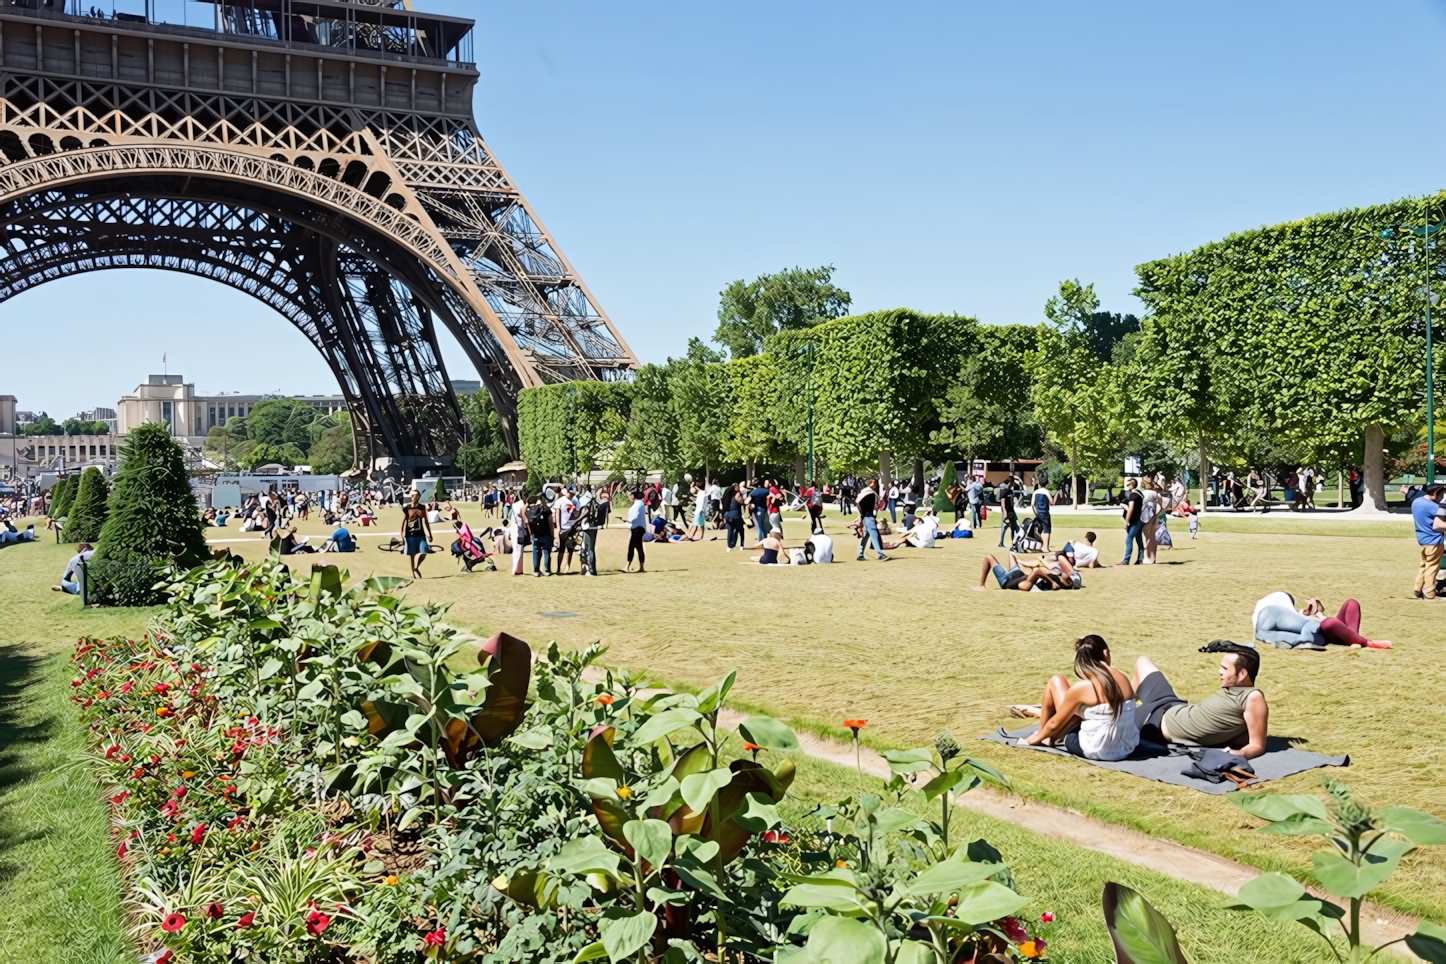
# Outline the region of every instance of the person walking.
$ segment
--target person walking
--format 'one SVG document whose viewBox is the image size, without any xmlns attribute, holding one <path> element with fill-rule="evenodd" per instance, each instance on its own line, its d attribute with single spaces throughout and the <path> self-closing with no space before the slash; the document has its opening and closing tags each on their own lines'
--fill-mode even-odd
<svg viewBox="0 0 1446 964">
<path fill-rule="evenodd" d="M 1126 479 L 1123 501 L 1123 517 L 1125 529 L 1125 554 L 1122 562 L 1116 564 L 1122 566 L 1131 564 L 1132 551 L 1138 546 L 1138 551 L 1134 563 L 1138 565 L 1143 563 L 1145 556 L 1142 515 L 1144 502 L 1138 490 L 1137 479 Z"/>
<path fill-rule="evenodd" d="M 870 481 L 865 483 L 856 500 L 858 511 L 857 525 L 860 540 L 857 561 L 864 561 L 866 548 L 871 544 L 879 561 L 886 561 L 889 557 L 884 553 L 875 515 L 877 507 L 878 497 L 875 487 L 876 481 Z"/>
<path fill-rule="evenodd" d="M 1004 534 L 1007 527 L 1010 533 L 1010 543 L 1018 535 L 1019 527 L 1015 502 L 1015 490 L 1012 484 L 1012 478 L 1007 478 L 999 484 L 997 492 L 1001 514 L 999 547 L 1006 547 Z"/>
<path fill-rule="evenodd" d="M 734 483 L 722 493 L 723 507 L 723 517 L 727 532 L 727 551 L 732 552 L 736 546 L 740 550 L 745 549 L 745 541 L 743 515 L 747 501 L 741 487 L 741 483 Z"/>
<path fill-rule="evenodd" d="M 412 578 L 421 578 L 420 567 L 427 553 L 431 536 L 430 525 L 427 520 L 426 510 L 421 506 L 419 493 L 414 490 L 411 495 L 410 504 L 404 508 L 400 532 L 404 545 L 404 550 L 409 560 Z"/>
<path fill-rule="evenodd" d="M 981 522 L 980 515 L 983 497 L 983 484 L 977 476 L 970 480 L 966 488 L 966 494 L 969 518 L 971 529 L 976 530 L 980 528 Z"/>
<path fill-rule="evenodd" d="M 1050 492 L 1042 475 L 1036 473 L 1036 487 L 1032 497 L 1032 505 L 1035 519 L 1038 524 L 1042 540 L 1042 551 L 1046 553 L 1050 551 L 1052 528 L 1051 508 L 1055 501 L 1054 495 Z"/>
<path fill-rule="evenodd" d="M 645 572 L 644 536 L 647 524 L 647 506 L 640 491 L 632 490 L 629 494 L 632 500 L 627 511 L 626 519 L 629 527 L 629 539 L 625 572 L 630 571 L 635 551 L 638 559 L 638 573 Z"/>
<path fill-rule="evenodd" d="M 1414 584 L 1414 597 L 1432 600 L 1439 598 L 1436 591 L 1437 580 L 1443 557 L 1443 545 L 1446 541 L 1446 519 L 1441 505 L 1446 486 L 1440 483 L 1433 483 L 1410 505 L 1421 560 Z"/>
<path fill-rule="evenodd" d="M 533 503 L 526 511 L 525 519 L 532 550 L 533 575 L 539 577 L 552 575 L 552 551 L 554 543 L 554 524 L 553 513 L 542 495 L 538 495 Z"/>
</svg>

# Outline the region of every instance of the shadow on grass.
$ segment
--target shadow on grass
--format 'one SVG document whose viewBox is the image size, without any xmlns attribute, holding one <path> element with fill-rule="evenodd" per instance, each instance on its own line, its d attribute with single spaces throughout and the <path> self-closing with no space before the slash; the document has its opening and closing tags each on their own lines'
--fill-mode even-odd
<svg viewBox="0 0 1446 964">
<path fill-rule="evenodd" d="M 0 646 L 0 795 L 37 775 L 38 769 L 26 759 L 25 748 L 46 742 L 54 737 L 58 721 L 48 717 L 35 721 L 26 721 L 26 707 L 35 699 L 27 690 L 42 679 L 47 658 L 22 651 L 18 646 Z M 19 868 L 6 859 L 6 854 L 24 843 L 44 836 L 46 832 L 37 830 L 17 831 L 13 815 L 8 809 L 0 812 L 0 883 L 13 877 Z"/>
</svg>

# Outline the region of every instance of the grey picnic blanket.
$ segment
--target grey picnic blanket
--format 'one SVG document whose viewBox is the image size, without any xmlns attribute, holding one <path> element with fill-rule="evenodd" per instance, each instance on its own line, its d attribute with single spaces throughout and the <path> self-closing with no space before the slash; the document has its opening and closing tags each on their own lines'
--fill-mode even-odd
<svg viewBox="0 0 1446 964">
<path fill-rule="evenodd" d="M 978 738 L 1016 747 L 1060 755 L 1099 767 L 1127 773 L 1150 780 L 1192 788 L 1208 794 L 1224 794 L 1238 788 L 1229 781 L 1217 783 L 1184 775 L 1182 771 L 1190 764 L 1189 747 L 1177 744 L 1164 745 L 1142 741 L 1136 750 L 1127 758 L 1112 762 L 1090 760 L 1070 753 L 1061 747 L 1029 746 L 1021 742 L 1038 728 L 1038 723 L 1013 731 L 1006 731 L 1002 726 L 995 732 Z M 1270 737 L 1265 754 L 1250 761 L 1259 782 L 1278 779 L 1319 767 L 1343 767 L 1349 765 L 1349 755 L 1330 757 L 1298 749 L 1282 738 Z"/>
</svg>

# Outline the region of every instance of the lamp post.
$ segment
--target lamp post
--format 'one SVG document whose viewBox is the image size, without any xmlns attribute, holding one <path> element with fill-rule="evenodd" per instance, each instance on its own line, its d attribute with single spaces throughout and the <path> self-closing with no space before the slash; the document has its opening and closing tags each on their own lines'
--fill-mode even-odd
<svg viewBox="0 0 1446 964">
<path fill-rule="evenodd" d="M 1426 481 L 1428 485 L 1435 481 L 1434 424 L 1433 341 L 1431 307 L 1439 299 L 1431 286 L 1433 268 L 1430 258 L 1431 239 L 1446 223 L 1430 224 L 1428 209 L 1424 215 L 1422 225 L 1405 228 L 1413 235 L 1422 239 L 1422 246 L 1425 264 L 1425 282 L 1417 291 L 1425 299 L 1425 339 L 1426 345 L 1425 372 L 1427 448 Z M 1381 232 L 1382 238 L 1395 238 L 1398 228 L 1392 227 Z"/>
</svg>

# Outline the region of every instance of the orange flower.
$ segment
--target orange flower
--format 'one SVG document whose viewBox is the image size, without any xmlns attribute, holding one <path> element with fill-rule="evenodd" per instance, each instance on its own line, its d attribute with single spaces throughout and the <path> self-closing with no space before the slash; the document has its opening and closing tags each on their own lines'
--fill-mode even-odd
<svg viewBox="0 0 1446 964">
<path fill-rule="evenodd" d="M 610 705 L 614 702 L 615 698 L 610 694 L 605 693 L 596 697 L 596 702 L 604 706 Z"/>
<path fill-rule="evenodd" d="M 1019 950 L 1022 956 L 1027 959 L 1036 959 L 1044 957 L 1044 942 L 1037 940 L 1029 940 L 1019 945 Z"/>
<path fill-rule="evenodd" d="M 837 859 L 835 865 L 836 869 L 848 869 L 848 863 L 842 859 Z"/>
<path fill-rule="evenodd" d="M 743 744 L 743 751 L 755 754 L 767 748 L 751 742 L 745 741 Z"/>
<path fill-rule="evenodd" d="M 630 788 L 626 786 L 621 786 L 617 788 L 616 792 L 619 798 L 625 800 L 629 799 L 632 794 L 632 792 Z"/>
<path fill-rule="evenodd" d="M 843 721 L 843 726 L 851 730 L 856 738 L 858 731 L 868 724 L 866 720 L 858 719 L 847 719 Z"/>
<path fill-rule="evenodd" d="M 194 771 L 186 770 L 188 771 L 183 771 L 181 775 L 183 779 L 188 779 L 192 778 L 196 775 Z"/>
<path fill-rule="evenodd" d="M 164 718 L 165 717 L 173 715 L 173 711 L 168 707 L 162 706 L 157 708 L 156 712 L 157 716 Z"/>
</svg>

